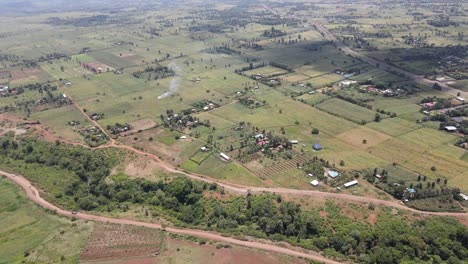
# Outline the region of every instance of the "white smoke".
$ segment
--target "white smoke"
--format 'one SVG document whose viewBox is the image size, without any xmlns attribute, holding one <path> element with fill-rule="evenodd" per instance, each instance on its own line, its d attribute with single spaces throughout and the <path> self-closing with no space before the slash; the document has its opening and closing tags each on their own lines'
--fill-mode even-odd
<svg viewBox="0 0 468 264">
<path fill-rule="evenodd" d="M 179 75 L 181 70 L 180 69 L 175 62 L 172 62 L 167 66 L 175 72 L 175 75 L 171 80 L 169 84 L 169 90 L 164 92 L 164 93 L 159 96 L 158 95 L 158 99 L 163 99 L 175 93 L 176 93 L 179 88 L 181 79 Z"/>
</svg>

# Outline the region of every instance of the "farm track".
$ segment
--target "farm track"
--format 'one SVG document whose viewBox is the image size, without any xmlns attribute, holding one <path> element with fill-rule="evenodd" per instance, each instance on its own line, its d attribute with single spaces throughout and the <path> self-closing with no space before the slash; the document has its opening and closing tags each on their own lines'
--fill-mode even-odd
<svg viewBox="0 0 468 264">
<path fill-rule="evenodd" d="M 297 248 L 289 248 L 282 246 L 252 241 L 246 241 L 224 236 L 218 233 L 199 230 L 168 227 L 163 227 L 161 224 L 144 222 L 127 219 L 123 219 L 100 216 L 78 212 L 80 213 L 73 214 L 72 212 L 61 209 L 45 200 L 40 195 L 39 190 L 34 187 L 27 179 L 22 176 L 16 175 L 2 171 L 0 171 L 0 175 L 5 176 L 23 189 L 30 200 L 42 207 L 55 212 L 60 215 L 70 217 L 75 217 L 80 219 L 106 223 L 129 225 L 162 230 L 169 232 L 183 235 L 194 236 L 202 238 L 236 245 L 256 249 L 298 257 L 310 259 L 324 263 L 331 264 L 335 264 L 342 263 L 324 257 L 316 253 L 312 253 L 306 252 Z"/>
</svg>

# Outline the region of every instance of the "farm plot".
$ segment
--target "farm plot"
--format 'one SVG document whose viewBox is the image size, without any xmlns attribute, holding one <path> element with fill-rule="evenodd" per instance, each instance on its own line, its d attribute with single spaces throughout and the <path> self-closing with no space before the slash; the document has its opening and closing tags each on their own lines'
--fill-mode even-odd
<svg viewBox="0 0 468 264">
<path fill-rule="evenodd" d="M 375 116 L 375 112 L 366 108 L 353 104 L 337 98 L 333 98 L 315 106 L 319 109 L 329 113 L 343 118 L 351 121 L 359 123 L 363 120 L 367 122 L 372 122 Z"/>
<path fill-rule="evenodd" d="M 362 126 L 348 131 L 338 135 L 336 137 L 351 145 L 360 149 L 364 150 L 369 148 L 391 138 L 390 136 L 364 126 Z"/>
<path fill-rule="evenodd" d="M 204 161 L 212 154 L 212 151 L 199 151 L 194 154 L 194 155 L 190 157 L 190 160 L 200 165 Z"/>
<path fill-rule="evenodd" d="M 468 190 L 468 182 L 459 176 L 467 173 L 468 169 L 467 163 L 463 161 L 448 158 L 447 156 L 443 156 L 435 154 L 424 153 L 424 154 L 416 156 L 412 159 L 400 164 L 404 167 L 410 170 L 426 176 L 434 180 L 438 178 L 443 179 L 448 179 L 450 186 L 457 187 L 463 190 Z M 455 182 L 451 181 L 452 178 L 456 178 Z"/>
<path fill-rule="evenodd" d="M 450 143 L 451 146 L 455 141 L 458 137 L 437 130 L 426 128 L 421 128 L 405 134 L 398 137 L 398 139 L 418 145 L 422 147 L 430 149 L 442 146 L 442 145 Z"/>
<path fill-rule="evenodd" d="M 327 152 L 327 151 L 317 153 L 317 156 L 326 160 L 344 170 L 359 170 L 377 167 L 387 165 L 389 162 L 375 155 L 373 155 L 363 150 L 352 150 L 348 151 Z M 339 166 L 340 162 L 344 160 L 344 166 Z"/>
<path fill-rule="evenodd" d="M 224 180 L 228 182 L 247 185 L 256 186 L 262 186 L 264 185 L 260 179 L 247 170 L 247 169 L 233 161 L 229 162 L 222 162 L 218 154 L 209 156 L 201 165 L 199 165 L 192 161 L 188 160 L 182 164 L 182 168 L 198 173 L 204 174 L 217 179 Z"/>
<path fill-rule="evenodd" d="M 306 176 L 303 170 L 295 168 L 290 169 L 282 171 L 273 175 L 268 179 L 272 181 L 272 182 L 276 184 L 286 188 L 305 189 L 310 189 L 310 181 L 311 181 L 316 178 L 313 178 Z"/>
<path fill-rule="evenodd" d="M 34 67 L 36 68 L 31 68 L 15 69 L 10 71 L 11 75 L 10 83 L 12 87 L 16 87 L 22 85 L 39 82 L 40 83 L 44 82 L 48 80 L 51 80 L 52 78 L 49 74 L 40 68 L 38 67 Z"/>
<path fill-rule="evenodd" d="M 90 261 L 119 260 L 123 258 L 130 259 L 140 257 L 149 257 L 153 256 L 161 251 L 162 241 L 162 236 L 161 231 L 139 227 L 109 224 L 98 224 L 93 231 L 86 245 L 80 256 L 81 261 Z"/>
<path fill-rule="evenodd" d="M 309 263 L 305 260 L 301 259 L 279 254 L 272 253 L 235 246 L 219 248 L 216 247 L 216 243 L 208 243 L 201 245 L 198 243 L 169 236 L 165 237 L 165 249 L 164 253 L 160 254 L 155 262 L 159 264 L 183 264 L 194 263 L 217 264 L 255 263 L 258 264 L 303 264 Z"/>
<path fill-rule="evenodd" d="M 74 106 L 70 105 L 51 109 L 40 112 L 34 113 L 31 117 L 38 120 L 46 125 L 52 129 L 52 134 L 56 134 L 60 138 L 64 138 L 68 140 L 79 142 L 83 142 L 83 138 L 78 132 L 74 130 L 72 126 L 68 125 L 68 122 L 75 121 L 81 122 L 80 125 L 85 126 L 90 125 L 90 123 Z"/>
<path fill-rule="evenodd" d="M 321 93 L 317 93 L 312 95 L 308 94 L 305 94 L 297 98 L 300 100 L 304 100 L 307 104 L 309 104 L 313 106 L 323 102 L 331 98 L 330 96 Z"/>
<path fill-rule="evenodd" d="M 287 73 L 287 71 L 276 67 L 270 66 L 264 66 L 266 67 L 262 67 L 244 72 L 247 76 L 259 74 L 265 76 L 278 75 Z"/>
<path fill-rule="evenodd" d="M 265 177 L 269 178 L 277 174 L 280 174 L 290 170 L 296 168 L 298 163 L 301 164 L 307 161 L 308 157 L 304 155 L 298 155 L 292 159 L 284 161 L 279 162 L 275 162 L 273 166 L 269 166 L 257 172 L 257 174 L 261 177 Z"/>
<path fill-rule="evenodd" d="M 133 133 L 139 131 L 147 130 L 156 126 L 156 122 L 153 119 L 149 118 L 146 118 L 138 120 L 132 122 L 129 124 L 131 129 L 129 133 Z"/>
<path fill-rule="evenodd" d="M 41 62 L 40 67 L 50 75 L 56 79 L 64 79 L 80 77 L 83 75 L 91 74 L 92 73 L 80 65 L 74 62 L 66 60 L 67 61 L 54 61 L 54 63 L 42 63 Z"/>
<path fill-rule="evenodd" d="M 318 87 L 318 88 L 333 84 L 344 79 L 344 77 L 340 75 L 333 73 L 326 73 L 322 75 L 320 75 L 318 76 L 307 80 L 308 83 L 309 81 L 312 85 L 312 87 Z"/>
<path fill-rule="evenodd" d="M 416 144 L 395 138 L 392 138 L 368 149 L 369 153 L 371 153 L 390 162 L 395 162 L 397 163 L 406 161 L 415 157 L 421 154 L 427 150 L 427 148 Z"/>
<path fill-rule="evenodd" d="M 70 220 L 56 216 L 47 214 L 43 209 L 35 205 L 27 199 L 21 190 L 7 180 L 0 177 L 0 263 L 77 263 L 80 252 L 84 246 L 88 236 L 91 232 L 94 224 L 92 222 L 86 223 L 79 221 L 75 221 L 73 225 Z"/>
<path fill-rule="evenodd" d="M 136 64 L 131 61 L 121 57 L 115 56 L 114 54 L 103 51 L 96 51 L 98 52 L 93 52 L 89 53 L 90 56 L 94 58 L 98 61 L 109 66 L 117 69 L 122 68 L 124 68 L 136 66 Z"/>
<path fill-rule="evenodd" d="M 399 118 L 386 118 L 388 119 L 384 119 L 379 122 L 373 122 L 366 125 L 366 126 L 378 131 L 379 131 L 392 136 L 398 136 L 412 131 L 422 127 L 412 122 Z"/>
</svg>

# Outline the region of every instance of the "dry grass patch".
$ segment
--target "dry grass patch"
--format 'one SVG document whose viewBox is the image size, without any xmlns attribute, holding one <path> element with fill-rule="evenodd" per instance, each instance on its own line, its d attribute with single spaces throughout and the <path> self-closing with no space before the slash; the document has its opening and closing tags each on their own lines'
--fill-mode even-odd
<svg viewBox="0 0 468 264">
<path fill-rule="evenodd" d="M 392 138 L 390 136 L 385 134 L 363 126 L 361 126 L 340 134 L 336 137 L 347 143 L 360 149 L 367 149 L 371 147 Z"/>
</svg>

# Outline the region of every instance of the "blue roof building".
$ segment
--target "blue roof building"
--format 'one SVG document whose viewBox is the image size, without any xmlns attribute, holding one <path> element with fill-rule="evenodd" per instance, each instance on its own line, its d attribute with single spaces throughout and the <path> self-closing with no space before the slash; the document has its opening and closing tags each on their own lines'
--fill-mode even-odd
<svg viewBox="0 0 468 264">
<path fill-rule="evenodd" d="M 333 178 L 333 179 L 338 177 L 339 176 L 340 176 L 339 172 L 330 170 L 329 169 L 328 173 L 327 173 L 329 177 Z"/>
<path fill-rule="evenodd" d="M 313 149 L 318 151 L 322 149 L 323 148 L 321 144 L 316 143 L 316 144 L 313 145 Z"/>
</svg>

